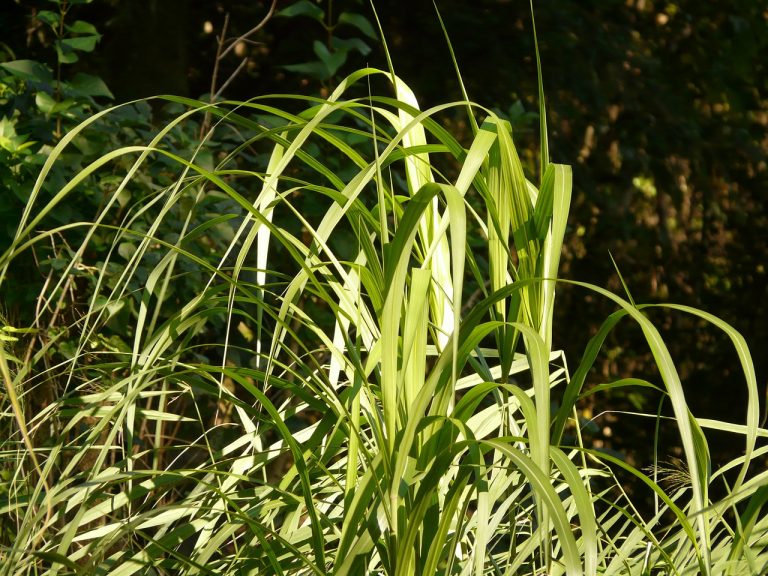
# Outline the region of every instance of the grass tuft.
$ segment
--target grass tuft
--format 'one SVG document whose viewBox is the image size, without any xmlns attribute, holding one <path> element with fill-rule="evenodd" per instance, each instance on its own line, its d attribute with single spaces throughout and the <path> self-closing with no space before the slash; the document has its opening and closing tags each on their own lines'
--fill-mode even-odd
<svg viewBox="0 0 768 576">
<path fill-rule="evenodd" d="M 752 465 L 764 458 L 754 366 L 744 339 L 731 327 L 708 313 L 671 303 L 667 309 L 697 316 L 726 332 L 737 351 L 749 397 L 743 424 L 698 419 L 689 409 L 683 384 L 662 337 L 641 306 L 591 284 L 568 282 L 616 304 L 571 376 L 562 352 L 553 348 L 555 295 L 572 189 L 571 167 L 549 162 L 543 92 L 540 88 L 542 149 L 538 183 L 525 176 L 509 123 L 466 99 L 421 111 L 412 90 L 391 71 L 366 68 L 347 76 L 326 100 L 290 95 L 212 104 L 166 97 L 184 110 L 145 143 L 112 150 L 74 175 L 50 198 L 40 192 L 53 167 L 78 136 L 121 107 L 100 112 L 63 137 L 43 166 L 11 246 L 0 258 L 0 291 L 12 290 L 16 262 L 37 257 L 47 274 L 23 329 L 3 324 L 1 345 L 0 574 L 416 574 L 764 574 L 768 565 L 767 475 Z M 684 453 L 670 468 L 661 461 L 645 472 L 584 442 L 575 423 L 588 374 L 607 337 L 625 317 L 640 326 L 658 367 L 663 389 L 673 408 Z M 107 172 L 120 179 L 89 219 L 54 226 L 49 216 Z M 705 430 L 729 431 L 744 442 L 744 455 L 713 474 Z M 463 143 L 442 128 L 440 114 L 465 110 L 476 132 Z M 627 474 L 658 501 L 653 517 L 643 518 L 621 482 Z M 174 146 L 174 135 L 211 121 L 209 135 L 184 150 Z M 137 181 L 152 182 L 146 195 L 130 196 Z M 714 482 L 727 486 L 727 498 L 712 500 Z M 624 379 L 614 386 L 656 386 L 642 379 Z M 224 151 L 216 142 L 223 133 L 239 141 Z"/>
</svg>

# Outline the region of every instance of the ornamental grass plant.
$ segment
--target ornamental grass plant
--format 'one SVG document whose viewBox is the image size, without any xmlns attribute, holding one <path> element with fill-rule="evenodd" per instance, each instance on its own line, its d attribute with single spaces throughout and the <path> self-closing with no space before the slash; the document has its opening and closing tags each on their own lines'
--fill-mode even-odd
<svg viewBox="0 0 768 576">
<path fill-rule="evenodd" d="M 118 106 L 94 115 L 60 139 L 40 171 L 11 246 L 0 258 L 0 294 L 14 290 L 14 265 L 35 258 L 44 274 L 28 324 L 2 319 L 0 422 L 0 575 L 129 574 L 383 574 L 392 575 L 535 574 L 765 574 L 768 569 L 768 471 L 752 464 L 765 461 L 755 370 L 745 340 L 732 327 L 707 312 L 669 303 L 668 309 L 700 317 L 728 335 L 738 357 L 748 400 L 741 423 L 698 418 L 688 410 L 685 387 L 647 307 L 597 286 L 557 278 L 572 189 L 571 169 L 549 159 L 543 89 L 539 91 L 541 152 L 538 173 L 525 175 L 509 122 L 466 98 L 421 111 L 412 90 L 390 69 L 365 68 L 347 76 L 325 100 L 297 95 L 260 96 L 246 102 L 207 103 L 165 96 L 179 113 L 147 141 L 109 151 L 76 173 L 52 195 L 41 193 L 53 166 Z M 581 441 L 578 413 L 592 365 L 607 336 L 629 322 L 640 326 L 659 373 L 603 385 L 663 388 L 673 409 L 682 453 L 678 483 L 664 483 L 659 472 L 638 469 Z M 556 348 L 555 293 L 566 286 L 611 300 L 617 308 L 592 338 L 574 371 Z M 90 219 L 51 226 L 49 217 L 107 173 L 114 179 Z M 713 471 L 706 441 L 710 429 L 731 433 L 744 453 Z M 619 479 L 631 475 L 656 501 L 652 515 L 641 513 Z M 473 132 L 467 143 L 448 132 L 439 120 L 446 113 L 464 113 Z M 205 118 L 212 118 L 208 134 L 185 149 L 178 148 L 179 135 L 197 133 Z M 220 134 L 237 145 L 212 146 Z"/>
</svg>

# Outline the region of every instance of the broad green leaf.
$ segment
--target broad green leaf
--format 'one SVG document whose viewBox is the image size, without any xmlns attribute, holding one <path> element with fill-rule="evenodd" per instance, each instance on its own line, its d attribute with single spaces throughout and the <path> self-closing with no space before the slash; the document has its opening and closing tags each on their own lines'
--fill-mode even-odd
<svg viewBox="0 0 768 576">
<path fill-rule="evenodd" d="M 319 41 L 315 41 L 313 44 L 313 48 L 314 52 L 325 66 L 326 67 L 327 77 L 333 76 L 344 63 L 347 57 L 346 52 L 347 51 L 339 50 L 330 51 L 326 45 Z"/>
<path fill-rule="evenodd" d="M 2 118 L 0 118 L 0 148 L 1 148 L 13 154 L 21 151 L 27 139 L 27 135 L 17 135 L 15 123 L 11 120 L 5 117 Z"/>
<path fill-rule="evenodd" d="M 99 37 L 98 31 L 96 27 L 92 24 L 81 20 L 78 20 L 71 24 L 67 24 L 66 27 L 69 32 L 73 34 L 94 36 Z"/>
<path fill-rule="evenodd" d="M 370 22 L 366 17 L 358 13 L 347 12 L 345 11 L 340 14 L 338 18 L 338 23 L 352 26 L 356 28 L 361 32 L 373 40 L 377 40 L 378 36 Z"/>
<path fill-rule="evenodd" d="M 39 91 L 35 96 L 35 102 L 39 110 L 45 114 L 50 115 L 57 103 L 50 95 L 45 92 Z"/>
<path fill-rule="evenodd" d="M 88 36 L 81 36 L 69 38 L 65 38 L 59 41 L 61 45 L 70 50 L 76 51 L 91 52 L 95 49 L 96 43 L 101 39 L 100 35 L 90 35 Z"/>
<path fill-rule="evenodd" d="M 322 62 L 318 61 L 314 61 L 312 62 L 284 65 L 283 68 L 289 71 L 307 75 L 320 80 L 327 80 L 330 76 L 328 67 Z"/>
<path fill-rule="evenodd" d="M 78 61 L 78 56 L 75 49 L 62 41 L 63 40 L 56 40 L 54 44 L 57 54 L 59 64 L 70 64 Z"/>
<path fill-rule="evenodd" d="M 114 100 L 114 96 L 100 77 L 82 73 L 78 73 L 68 81 L 68 87 L 81 95 L 95 97 L 105 97 Z"/>
<path fill-rule="evenodd" d="M 60 15 L 59 13 L 47 10 L 41 10 L 36 14 L 36 18 L 55 29 L 57 29 L 59 25 L 60 21 Z"/>
<path fill-rule="evenodd" d="M 47 85 L 53 83 L 53 76 L 51 70 L 45 65 L 39 62 L 31 60 L 15 60 L 15 61 L 0 63 L 0 67 L 4 69 L 22 80 L 35 82 Z"/>
<path fill-rule="evenodd" d="M 276 13 L 276 16 L 290 17 L 305 16 L 320 21 L 324 20 L 325 13 L 316 3 L 309 0 L 299 0 Z"/>
<path fill-rule="evenodd" d="M 335 50 L 342 52 L 349 52 L 354 50 L 360 53 L 361 55 L 366 56 L 371 53 L 371 48 L 359 38 L 344 39 L 335 37 L 332 40 L 332 45 Z"/>
</svg>

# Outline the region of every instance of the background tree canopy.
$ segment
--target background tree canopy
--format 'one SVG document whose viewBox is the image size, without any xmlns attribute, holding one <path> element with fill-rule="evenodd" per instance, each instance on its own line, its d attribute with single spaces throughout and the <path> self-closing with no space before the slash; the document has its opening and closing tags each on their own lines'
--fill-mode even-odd
<svg viewBox="0 0 768 576">
<path fill-rule="evenodd" d="M 762 0 L 697 1 L 607 0 L 596 2 L 553 0 L 535 6 L 549 117 L 552 159 L 574 165 L 574 198 L 562 267 L 562 276 L 622 290 L 617 268 L 633 296 L 641 302 L 678 302 L 713 311 L 742 332 L 754 350 L 759 382 L 766 382 L 768 330 L 768 218 L 766 210 L 768 131 L 768 3 Z M 236 37 L 257 24 L 269 9 L 269 2 L 165 0 L 138 2 L 99 1 L 69 4 L 73 17 L 93 22 L 102 35 L 99 45 L 70 68 L 102 77 L 118 102 L 161 93 L 198 97 L 209 92 L 217 45 L 215 38 L 228 13 L 228 37 Z M 353 16 L 360 13 L 375 22 L 365 1 L 340 0 L 324 3 L 326 21 L 312 11 L 313 2 L 279 2 L 278 9 L 302 4 L 296 15 L 275 17 L 222 63 L 222 80 L 244 62 L 244 69 L 223 95 L 241 100 L 263 93 L 298 91 L 325 94 L 342 74 L 363 65 L 385 66 L 381 42 Z M 527 0 L 440 0 L 438 4 L 470 97 L 503 113 L 512 123 L 527 169 L 535 171 L 538 140 L 535 60 Z M 433 4 L 428 0 L 375 3 L 396 70 L 414 88 L 423 108 L 461 94 Z M 738 368 L 735 354 L 712 329 L 700 330 L 696 318 L 660 318 L 697 414 L 738 420 L 743 401 L 730 379 Z M 20 0 L 0 5 L 0 48 L 3 60 L 32 59 L 55 64 L 54 38 L 38 16 L 51 2 Z M 611 308 L 566 285 L 557 293 L 561 328 L 554 343 L 576 357 Z M 647 366 L 650 359 L 639 333 L 628 331 L 613 339 L 591 382 L 601 383 Z M 607 449 L 629 448 L 642 423 L 622 424 L 622 434 L 613 434 L 616 416 L 599 417 L 596 435 Z M 651 396 L 615 396 L 615 410 L 654 406 L 656 400 Z M 467 128 L 458 119 L 444 118 L 455 133 Z M 713 437 L 713 457 L 729 447 Z M 734 403 L 722 403 L 722 390 L 733 393 Z"/>
</svg>

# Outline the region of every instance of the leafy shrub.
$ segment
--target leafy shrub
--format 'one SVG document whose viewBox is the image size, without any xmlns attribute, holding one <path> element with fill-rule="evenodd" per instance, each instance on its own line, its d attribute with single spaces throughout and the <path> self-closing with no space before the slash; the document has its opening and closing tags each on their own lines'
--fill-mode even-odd
<svg viewBox="0 0 768 576">
<path fill-rule="evenodd" d="M 17 262 L 43 243 L 66 248 L 40 292 L 38 322 L 23 330 L 6 325 L 1 360 L 6 428 L 16 429 L 1 446 L 7 462 L 0 492 L 0 510 L 17 531 L 0 530 L 3 574 L 68 573 L 482 574 L 764 573 L 767 565 L 766 472 L 748 469 L 766 450 L 757 447 L 758 403 L 753 364 L 743 337 L 715 316 L 679 305 L 667 308 L 700 317 L 726 332 L 738 353 L 749 398 L 744 425 L 695 418 L 688 409 L 682 383 L 663 340 L 640 306 L 596 286 L 573 283 L 615 302 L 616 310 L 593 337 L 573 375 L 552 343 L 555 288 L 571 193 L 570 168 L 549 162 L 542 94 L 539 185 L 525 177 L 508 121 L 466 100 L 421 111 L 411 90 L 391 72 L 368 68 L 348 75 L 326 99 L 264 96 L 249 101 L 208 104 L 172 97 L 179 115 L 141 145 L 126 146 L 104 153 L 46 198 L 43 188 L 52 169 L 81 138 L 122 107 L 90 117 L 65 135 L 46 158 L 10 247 L 0 258 L 0 291 L 9 292 L 8 279 Z M 665 484 L 658 469 L 649 475 L 582 443 L 573 416 L 587 374 L 606 338 L 624 317 L 635 321 L 646 338 L 674 412 L 684 451 L 674 484 Z M 91 217 L 40 231 L 41 224 L 104 172 L 114 179 Z M 711 472 L 705 429 L 724 430 L 742 436 L 746 453 L 716 472 Z M 211 140 L 179 148 L 174 140 L 197 129 L 207 112 L 215 118 L 214 131 L 242 138 L 234 153 L 219 153 Z M 654 517 L 642 518 L 615 475 L 618 468 L 635 476 L 658 498 Z M 474 137 L 465 146 L 435 119 L 451 108 L 466 109 Z M 66 332 L 77 344 L 53 359 L 50 352 Z M 29 409 L 36 394 L 53 380 L 58 393 Z M 103 242 L 105 258 L 90 260 L 93 242 Z M 727 498 L 710 499 L 713 484 L 725 484 Z M 120 203 L 135 186 L 149 191 Z M 126 335 L 124 343 L 109 337 L 115 327 Z M 67 309 L 67 326 L 51 320 Z M 649 386 L 635 379 L 611 385 Z"/>
</svg>

